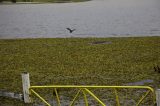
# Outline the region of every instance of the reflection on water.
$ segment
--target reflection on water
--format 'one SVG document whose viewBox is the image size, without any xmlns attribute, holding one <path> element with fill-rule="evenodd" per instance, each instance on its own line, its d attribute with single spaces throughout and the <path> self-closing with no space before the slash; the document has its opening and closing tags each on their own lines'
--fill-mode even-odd
<svg viewBox="0 0 160 106">
<path fill-rule="evenodd" d="M 151 83 L 155 82 L 154 81 L 150 79 L 145 79 L 147 80 L 136 81 L 138 82 L 133 82 L 125 84 L 124 85 L 132 86 L 137 85 L 143 85 Z"/>
<path fill-rule="evenodd" d="M 93 0 L 93 1 L 78 3 L 71 3 L 57 4 L 59 3 L 51 4 L 36 4 L 4 5 L 0 5 L 0 38 L 19 38 L 42 37 L 93 37 L 124 36 L 148 35 L 151 36 L 156 35 L 160 36 L 160 0 Z M 68 27 L 77 29 L 71 34 L 65 29 Z"/>
</svg>

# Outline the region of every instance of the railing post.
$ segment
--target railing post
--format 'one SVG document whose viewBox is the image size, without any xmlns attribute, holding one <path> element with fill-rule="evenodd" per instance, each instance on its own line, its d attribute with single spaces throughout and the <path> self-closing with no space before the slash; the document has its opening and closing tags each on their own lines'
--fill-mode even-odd
<svg viewBox="0 0 160 106">
<path fill-rule="evenodd" d="M 27 72 L 23 72 L 22 74 L 22 78 L 23 92 L 24 102 L 27 103 L 31 103 L 31 100 L 29 95 L 30 93 L 29 92 L 30 84 L 29 73 Z"/>
<path fill-rule="evenodd" d="M 160 89 L 157 89 L 156 92 L 156 98 L 157 106 L 160 106 Z"/>
</svg>

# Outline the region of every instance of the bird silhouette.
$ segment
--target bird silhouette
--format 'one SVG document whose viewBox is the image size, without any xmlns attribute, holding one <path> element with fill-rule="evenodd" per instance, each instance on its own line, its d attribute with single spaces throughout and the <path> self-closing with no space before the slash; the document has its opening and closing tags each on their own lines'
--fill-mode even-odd
<svg viewBox="0 0 160 106">
<path fill-rule="evenodd" d="M 157 64 L 158 73 L 160 73 L 160 68 Z"/>
<path fill-rule="evenodd" d="M 157 72 L 160 73 L 160 68 L 157 64 L 157 68 L 155 65 L 154 69 L 156 73 Z"/>
<path fill-rule="evenodd" d="M 69 30 L 70 34 L 71 33 L 77 29 L 73 29 L 67 28 L 65 29 Z"/>
</svg>

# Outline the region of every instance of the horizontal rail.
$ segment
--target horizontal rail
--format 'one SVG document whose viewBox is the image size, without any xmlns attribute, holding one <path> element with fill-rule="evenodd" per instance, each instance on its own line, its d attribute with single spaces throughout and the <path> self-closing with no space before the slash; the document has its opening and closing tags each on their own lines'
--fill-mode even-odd
<svg viewBox="0 0 160 106">
<path fill-rule="evenodd" d="M 152 90 L 150 91 L 154 93 L 154 89 L 148 86 L 83 86 L 69 85 L 49 85 L 47 86 L 30 86 L 30 89 L 35 88 L 129 88 L 142 89 L 147 89 Z"/>
</svg>

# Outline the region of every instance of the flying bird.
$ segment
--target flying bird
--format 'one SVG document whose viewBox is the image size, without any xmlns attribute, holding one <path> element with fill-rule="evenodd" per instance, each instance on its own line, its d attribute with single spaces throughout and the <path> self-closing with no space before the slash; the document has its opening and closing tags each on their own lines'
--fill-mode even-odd
<svg viewBox="0 0 160 106">
<path fill-rule="evenodd" d="M 73 29 L 67 28 L 65 29 L 69 30 L 70 34 L 71 33 L 77 29 Z"/>
</svg>

